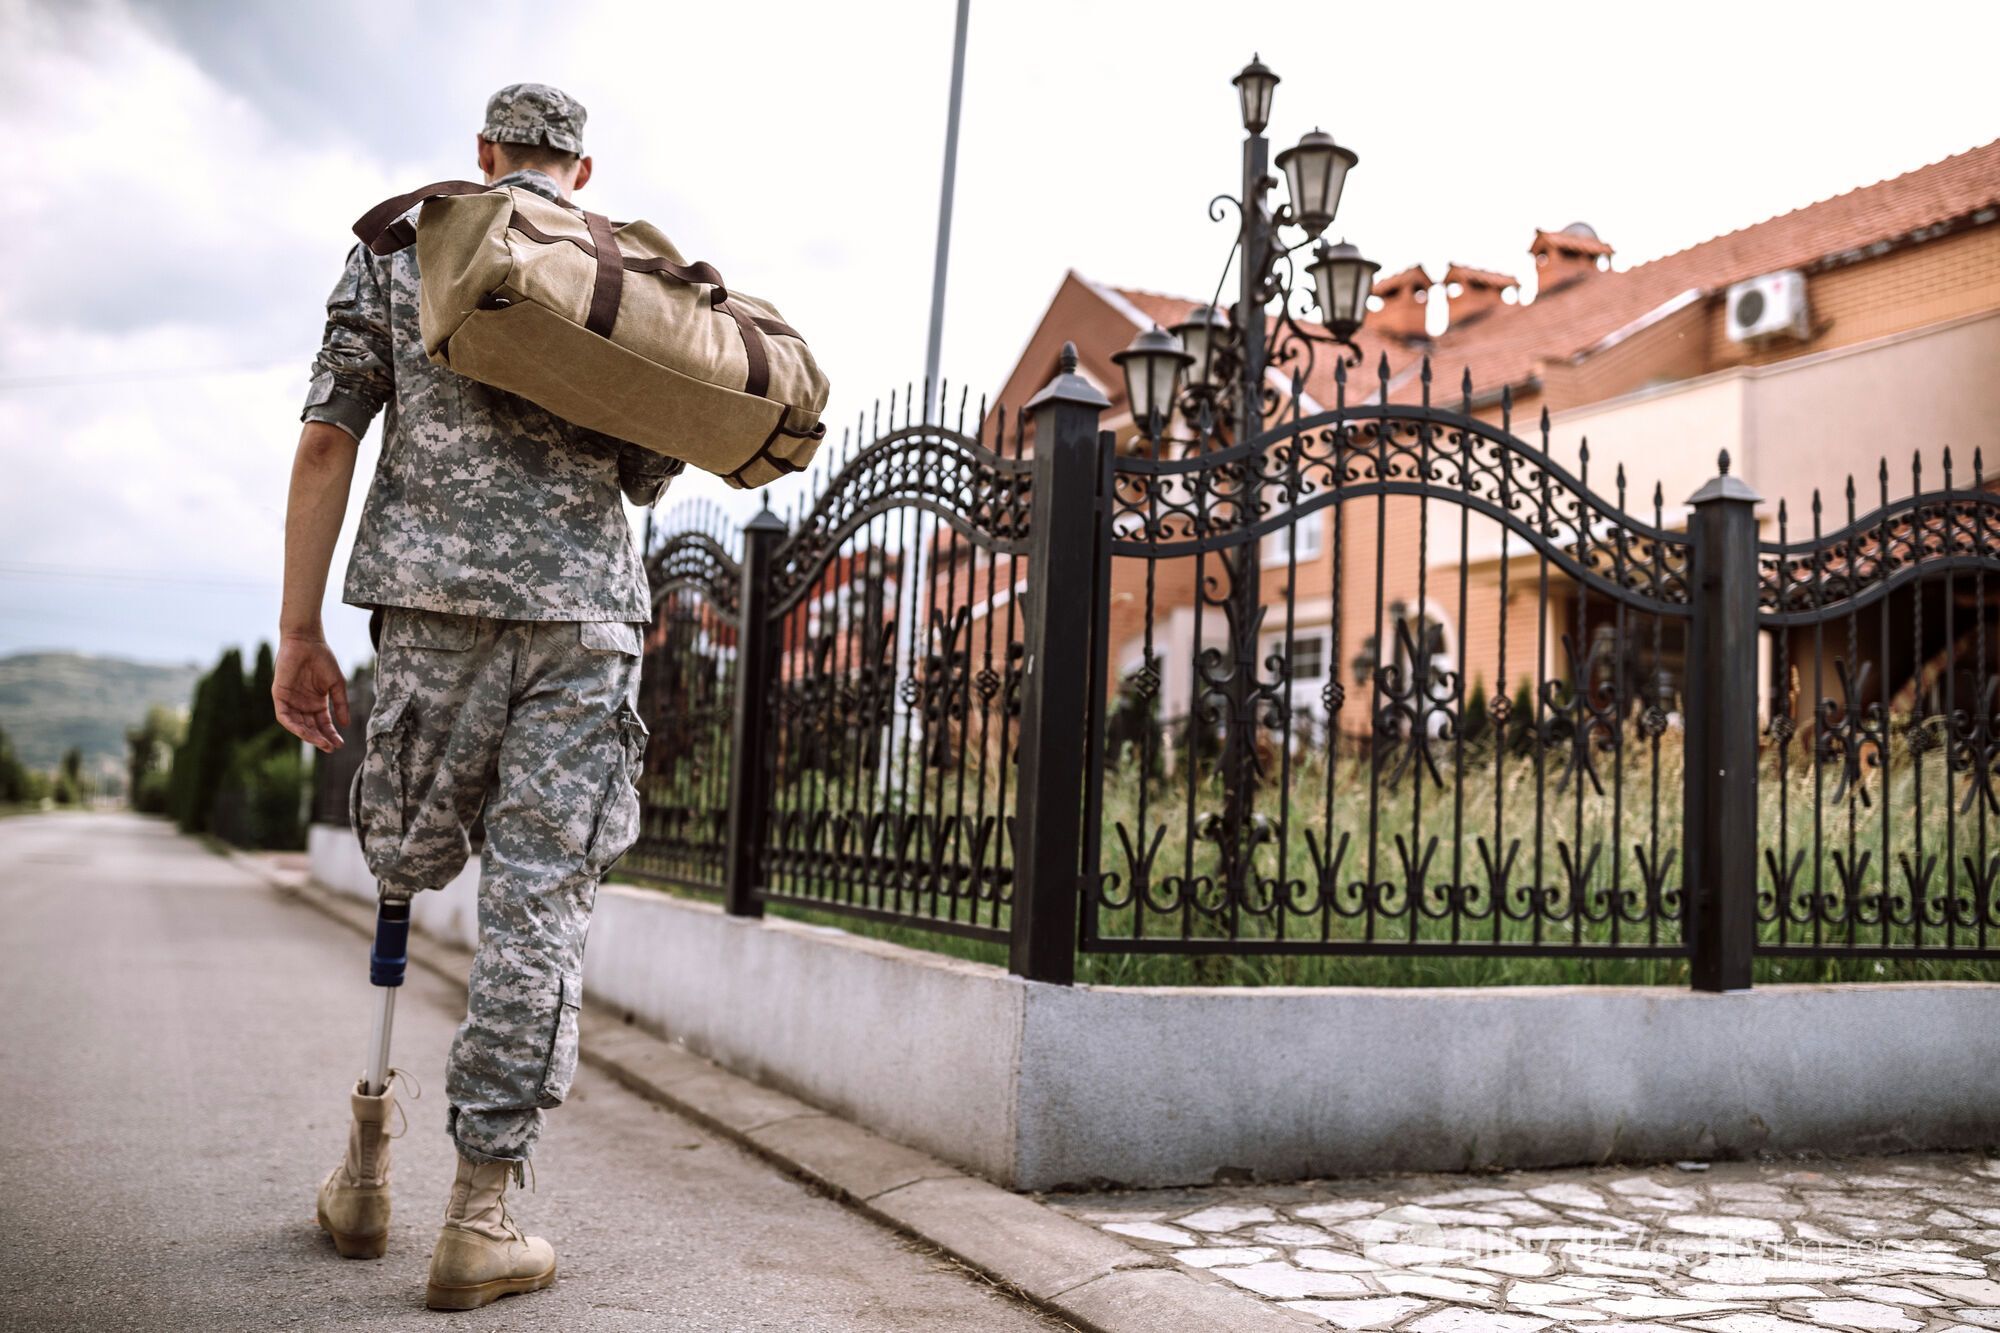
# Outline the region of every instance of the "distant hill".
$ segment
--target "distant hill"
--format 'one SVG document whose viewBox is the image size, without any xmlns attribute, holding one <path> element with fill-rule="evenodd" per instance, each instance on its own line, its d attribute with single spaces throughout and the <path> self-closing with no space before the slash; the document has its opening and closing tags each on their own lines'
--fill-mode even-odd
<svg viewBox="0 0 2000 1333">
<path fill-rule="evenodd" d="M 69 747 L 81 749 L 87 770 L 99 769 L 103 760 L 122 768 L 126 758 L 125 729 L 140 722 L 153 703 L 185 709 L 202 668 L 192 665 L 171 666 L 71 653 L 47 652 L 0 657 L 0 721 L 23 763 L 44 770 L 55 768 Z"/>
</svg>

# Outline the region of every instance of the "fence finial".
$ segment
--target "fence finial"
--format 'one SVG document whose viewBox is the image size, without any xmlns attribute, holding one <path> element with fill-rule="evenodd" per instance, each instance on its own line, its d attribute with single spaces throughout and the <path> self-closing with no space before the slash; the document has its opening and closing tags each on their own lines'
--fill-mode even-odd
<svg viewBox="0 0 2000 1333">
<path fill-rule="evenodd" d="M 1027 404 L 1027 410 L 1033 410 L 1050 401 L 1067 401 L 1101 409 L 1109 406 L 1109 400 L 1089 381 L 1077 374 L 1078 357 L 1074 342 L 1065 341 L 1059 359 L 1059 372 Z"/>
<path fill-rule="evenodd" d="M 1689 500 L 1689 504 L 1698 504 L 1717 499 L 1760 501 L 1761 497 L 1743 480 L 1730 476 L 1730 469 L 1732 460 L 1727 449 L 1718 451 L 1717 461 L 1718 475 L 1702 486 Z"/>
</svg>

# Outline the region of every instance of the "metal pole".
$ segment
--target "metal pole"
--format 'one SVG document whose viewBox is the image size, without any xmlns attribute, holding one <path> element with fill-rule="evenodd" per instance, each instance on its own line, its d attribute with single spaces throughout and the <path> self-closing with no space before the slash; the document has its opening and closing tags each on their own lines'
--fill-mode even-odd
<svg viewBox="0 0 2000 1333">
<path fill-rule="evenodd" d="M 763 916 L 763 903 L 756 893 L 767 826 L 771 786 L 769 751 L 773 676 L 780 644 L 770 614 L 770 579 L 773 554 L 789 530 L 767 504 L 743 529 L 742 577 L 737 636 L 737 672 L 733 722 L 725 871 L 725 910 L 731 916 Z"/>
<path fill-rule="evenodd" d="M 1101 516 L 1097 491 L 1101 463 L 1100 416 L 1109 401 L 1076 371 L 1075 344 L 1064 344 L 1058 375 L 1027 404 L 1035 422 L 1034 483 L 1030 526 L 1029 585 L 1022 636 L 1027 650 L 1021 696 L 1010 970 L 1031 980 L 1068 985 L 1074 980 L 1088 729 L 1091 715 L 1092 655 L 1105 651 L 1091 642 L 1096 580 L 1086 574 L 1095 561 Z"/>
<path fill-rule="evenodd" d="M 372 1026 L 368 1060 L 363 1079 L 365 1095 L 379 1096 L 386 1086 L 390 1062 L 390 1050 L 397 990 L 392 987 L 379 990 L 377 1006 Z"/>
<path fill-rule="evenodd" d="M 926 420 L 937 402 L 944 306 L 946 287 L 966 46 L 969 0 L 958 0 L 935 261 L 925 366 Z"/>
<path fill-rule="evenodd" d="M 1230 720 L 1223 758 L 1225 789 L 1225 874 L 1232 895 L 1242 890 L 1250 859 L 1256 783 L 1255 711 L 1252 702 L 1258 664 L 1257 636 L 1261 603 L 1261 552 L 1257 542 L 1236 546 L 1231 561 L 1231 589 L 1227 615 L 1232 665 L 1227 701 Z M 1241 333 L 1241 376 L 1236 443 L 1248 442 L 1263 428 L 1262 393 L 1266 370 L 1267 338 L 1261 295 L 1271 237 L 1265 202 L 1268 192 L 1268 140 L 1259 132 L 1247 136 L 1242 161 L 1243 239 L 1236 320 Z M 1256 511 L 1259 470 L 1255 460 L 1247 460 L 1236 498 L 1241 523 L 1251 521 Z"/>
<path fill-rule="evenodd" d="M 969 0 L 958 0 L 932 295 L 926 353 L 923 422 L 943 419 L 940 385 L 941 344 L 957 158 L 957 149 L 969 8 Z M 922 601 L 931 572 L 919 521 L 912 549 L 902 550 L 897 579 L 909 588 L 908 615 L 899 628 L 897 647 L 897 678 L 905 682 L 914 680 L 920 637 L 928 628 L 920 624 Z M 908 715 L 892 706 L 891 743 L 883 755 L 884 773 L 888 772 L 893 756 L 903 751 L 902 738 L 912 723 Z"/>
<path fill-rule="evenodd" d="M 1719 474 L 1691 497 L 1692 589 L 1685 690 L 1684 859 L 1692 985 L 1699 991 L 1723 991 L 1749 989 L 1756 937 L 1757 570 L 1756 492 L 1730 472 L 1727 452 L 1719 458 Z"/>
</svg>

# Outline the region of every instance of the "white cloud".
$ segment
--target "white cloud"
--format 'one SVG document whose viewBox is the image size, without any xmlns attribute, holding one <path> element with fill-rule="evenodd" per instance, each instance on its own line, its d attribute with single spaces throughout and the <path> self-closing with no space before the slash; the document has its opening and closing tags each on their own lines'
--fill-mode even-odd
<svg viewBox="0 0 2000 1333">
<path fill-rule="evenodd" d="M 352 218 L 387 193 L 472 170 L 471 139 L 490 91 L 521 78 L 560 84 L 586 101 L 599 173 L 586 198 L 619 216 L 645 216 L 804 329 L 834 380 L 833 430 L 922 371 L 953 6 L 945 3 L 529 6 L 519 0 L 368 9 L 250 0 L 235 4 L 0 1 L 0 104 L 10 141 L 8 277 L 0 287 L 0 384 L 55 374 L 84 382 L 0 391 L 0 651 L 38 643 L 200 658 L 274 627 L 284 485 L 304 375 Z M 1208 198 L 1235 185 L 1238 132 L 1229 77 L 1254 48 L 1279 71 L 1274 149 L 1319 123 L 1361 154 L 1338 227 L 1389 268 L 1456 260 L 1525 274 L 1532 230 L 1587 219 L 1632 263 L 1973 145 L 1994 134 L 1986 60 L 2000 25 L 1993 6 L 1943 6 L 1890 26 L 1855 5 L 1701 3 L 1571 10 L 1469 3 L 1356 7 L 974 0 L 945 359 L 951 377 L 985 389 L 1002 379 L 1067 266 L 1116 283 L 1204 295 L 1215 284 L 1229 237 L 1204 214 Z M 201 585 L 23 578 L 7 569 L 51 564 L 206 579 Z M 692 477 L 676 487 L 747 511 L 756 499 Z M 362 652 L 359 615 L 328 612 L 344 656 Z M 245 367 L 234 373 L 114 382 L 132 371 Z M 1922 76 L 1906 95 L 1881 90 L 1911 69 Z M 781 510 L 801 487 L 772 488 Z"/>
</svg>

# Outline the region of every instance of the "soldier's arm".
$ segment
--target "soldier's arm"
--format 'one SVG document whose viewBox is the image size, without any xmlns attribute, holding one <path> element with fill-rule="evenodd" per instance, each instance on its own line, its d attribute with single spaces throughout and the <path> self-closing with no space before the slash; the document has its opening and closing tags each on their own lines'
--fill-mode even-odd
<svg viewBox="0 0 2000 1333">
<path fill-rule="evenodd" d="M 324 638 L 321 610 L 334 547 L 343 521 L 361 436 L 394 389 L 387 295 L 368 256 L 357 246 L 350 254 L 327 304 L 327 323 L 302 416 L 304 424 L 294 459 L 287 510 L 283 602 L 272 693 L 278 718 L 293 734 L 328 752 L 344 743 L 339 731 L 349 721 L 343 673 Z"/>
<path fill-rule="evenodd" d="M 361 246 L 351 249 L 340 277 L 328 299 L 322 347 L 313 364 L 313 373 L 302 420 L 336 426 L 358 441 L 394 390 L 389 300 L 374 262 Z"/>
<path fill-rule="evenodd" d="M 285 557 L 279 647 L 276 657 L 272 693 L 278 719 L 290 732 L 327 753 L 344 743 L 339 729 L 348 725 L 349 718 L 343 673 L 324 638 L 321 611 L 332 555 L 342 525 L 359 442 L 341 426 L 311 420 L 303 427 L 294 460 L 286 519 Z"/>
<path fill-rule="evenodd" d="M 626 442 L 619 442 L 618 466 L 620 487 L 627 499 L 636 506 L 647 509 L 657 503 L 672 481 L 686 467 L 684 462 Z"/>
</svg>

